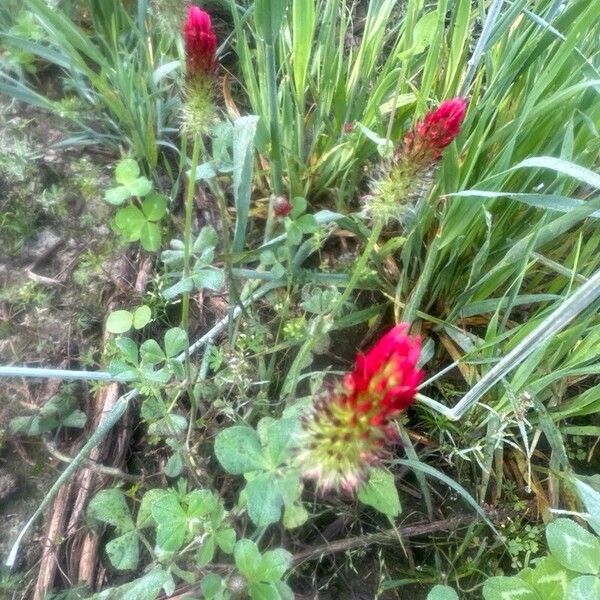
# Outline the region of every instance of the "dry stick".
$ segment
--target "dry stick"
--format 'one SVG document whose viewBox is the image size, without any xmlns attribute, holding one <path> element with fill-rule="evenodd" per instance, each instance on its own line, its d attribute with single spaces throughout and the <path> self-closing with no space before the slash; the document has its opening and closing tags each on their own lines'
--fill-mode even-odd
<svg viewBox="0 0 600 600">
<path fill-rule="evenodd" d="M 394 528 L 380 532 L 339 540 L 301 551 L 293 555 L 292 560 L 293 566 L 298 566 L 304 562 L 320 559 L 324 556 L 363 547 L 377 543 L 397 543 L 399 533 L 402 538 L 416 537 L 442 531 L 448 531 L 477 522 L 477 515 L 460 515 L 452 518 L 431 522 L 423 522 L 401 528 Z M 197 584 L 188 585 L 178 588 L 179 594 L 172 600 L 182 600 L 199 589 Z M 216 570 L 229 571 L 233 570 L 233 565 L 217 565 Z"/>
<path fill-rule="evenodd" d="M 120 469 L 114 467 L 110 467 L 92 460 L 88 458 L 81 467 L 86 468 L 108 476 L 122 479 L 128 481 L 135 482 L 140 481 L 143 477 L 126 473 Z M 75 458 L 62 453 L 56 446 L 56 444 L 48 440 L 44 440 L 45 446 L 49 453 L 58 460 L 65 463 L 71 463 Z"/>
<path fill-rule="evenodd" d="M 97 445 L 91 451 L 83 469 L 63 487 L 74 491 L 68 502 L 60 501 L 61 491 L 54 502 L 49 517 L 50 522 L 54 522 L 56 514 L 67 516 L 67 520 L 61 525 L 61 530 L 54 533 L 52 540 L 56 539 L 56 543 L 45 546 L 41 563 L 45 561 L 53 565 L 53 575 L 60 566 L 59 555 L 64 538 L 70 537 L 70 543 L 80 546 L 75 552 L 68 552 L 69 560 L 63 575 L 71 584 L 82 581 L 92 587 L 94 582 L 100 538 L 96 533 L 78 527 L 83 513 L 91 495 L 106 482 L 106 475 L 101 475 L 98 470 L 86 468 L 90 461 L 94 464 L 100 464 L 112 456 L 118 464 L 122 464 L 125 457 L 125 449 L 130 433 L 128 419 L 120 420 L 116 435 L 114 429 Z M 110 412 L 120 396 L 118 383 L 113 382 L 98 389 L 89 408 L 89 421 L 92 428 L 96 428 L 102 420 L 104 415 Z M 35 586 L 36 599 L 44 598 L 52 587 L 53 579 L 48 579 L 42 571 Z M 108 311 L 114 310 L 119 302 L 119 292 L 115 291 L 108 302 Z M 119 277 L 126 278 L 130 271 L 128 264 L 124 264 L 120 270 Z M 102 344 L 107 345 L 111 335 L 104 329 Z M 141 265 L 147 270 L 150 266 L 144 261 Z M 139 271 L 136 280 L 136 285 L 140 284 Z M 67 457 L 68 462 L 72 461 Z"/>
<path fill-rule="evenodd" d="M 47 592 L 51 588 L 55 578 L 58 563 L 54 550 L 57 545 L 60 545 L 63 535 L 64 525 L 67 517 L 66 510 L 72 490 L 73 482 L 69 482 L 68 484 L 61 487 L 56 499 L 56 504 L 60 509 L 53 512 L 48 528 L 48 532 L 43 542 L 43 551 L 35 587 L 32 600 L 41 600 L 46 596 Z"/>
<path fill-rule="evenodd" d="M 419 523 L 401 528 L 389 529 L 382 532 L 367 534 L 360 536 L 335 541 L 296 553 L 293 557 L 293 564 L 296 566 L 306 561 L 318 559 L 325 555 L 339 553 L 377 543 L 398 542 L 398 532 L 402 538 L 415 537 L 441 531 L 446 531 L 473 523 L 478 519 L 478 515 L 462 515 L 457 517 L 431 522 Z"/>
</svg>

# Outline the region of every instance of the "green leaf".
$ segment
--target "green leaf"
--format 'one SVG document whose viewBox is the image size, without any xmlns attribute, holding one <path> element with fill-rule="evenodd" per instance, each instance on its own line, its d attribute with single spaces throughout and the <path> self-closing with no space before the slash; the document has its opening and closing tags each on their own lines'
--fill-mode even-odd
<svg viewBox="0 0 600 600">
<path fill-rule="evenodd" d="M 106 489 L 100 491 L 93 497 L 88 506 L 87 511 L 87 516 L 92 525 L 99 523 L 106 523 L 113 526 L 120 532 L 127 532 L 134 529 L 134 524 L 123 492 L 119 489 Z"/>
<path fill-rule="evenodd" d="M 110 588 L 90 597 L 89 600 L 156 600 L 163 589 L 165 590 L 174 590 L 175 586 L 171 575 L 158 566 L 138 579 L 129 583 L 114 588 Z M 167 594 L 171 595 L 172 591 Z"/>
<path fill-rule="evenodd" d="M 591 527 L 593 528 L 597 535 L 600 535 L 600 492 L 597 491 L 592 487 L 579 479 L 573 478 L 572 482 L 579 496 L 584 504 L 586 510 L 589 515 L 587 519 Z"/>
<path fill-rule="evenodd" d="M 423 15 L 416 24 L 412 33 L 413 45 L 409 52 L 412 54 L 417 54 L 423 52 L 431 43 L 436 32 L 439 15 L 437 11 L 433 11 Z"/>
<path fill-rule="evenodd" d="M 195 271 L 192 277 L 193 283 L 197 289 L 209 289 L 213 291 L 220 291 L 223 287 L 225 283 L 225 275 L 223 271 L 218 269 L 203 269 L 205 270 Z"/>
<path fill-rule="evenodd" d="M 118 186 L 113 188 L 107 189 L 104 196 L 105 201 L 113 205 L 120 205 L 131 196 L 130 190 L 124 186 Z"/>
<path fill-rule="evenodd" d="M 213 560 L 215 552 L 215 538 L 212 534 L 205 537 L 196 555 L 196 562 L 199 567 L 202 567 L 208 564 Z"/>
<path fill-rule="evenodd" d="M 215 536 L 215 540 L 222 551 L 229 554 L 233 552 L 236 540 L 236 531 L 232 528 L 226 528 L 220 530 L 216 532 Z"/>
<path fill-rule="evenodd" d="M 150 395 L 145 398 L 142 404 L 140 414 L 142 418 L 147 421 L 153 421 L 164 417 L 167 413 L 167 408 L 161 397 L 154 395 Z"/>
<path fill-rule="evenodd" d="M 281 511 L 284 503 L 278 480 L 272 473 L 267 472 L 263 472 L 252 478 L 246 485 L 245 490 L 247 497 L 247 501 L 248 515 L 256 526 L 266 526 L 276 522 L 281 518 Z"/>
<path fill-rule="evenodd" d="M 426 600 L 460 600 L 455 590 L 449 586 L 441 585 L 436 585 L 429 593 Z"/>
<path fill-rule="evenodd" d="M 600 570 L 600 541 L 577 523 L 569 519 L 558 519 L 546 526 L 546 536 L 549 548 L 553 556 L 566 568 L 578 573 L 589 574 L 597 574 Z"/>
<path fill-rule="evenodd" d="M 133 315 L 128 310 L 117 310 L 109 313 L 106 323 L 106 328 L 108 332 L 115 334 L 121 334 L 127 332 L 131 327 L 133 323 Z"/>
<path fill-rule="evenodd" d="M 285 225 L 287 236 L 287 240 L 290 245 L 294 246 L 300 244 L 302 240 L 302 231 L 296 223 L 292 221 L 286 221 Z"/>
<path fill-rule="evenodd" d="M 273 44 L 279 33 L 288 4 L 288 0 L 279 0 L 275 2 L 271 0 L 255 0 L 254 9 L 254 19 L 258 35 L 267 44 Z"/>
<path fill-rule="evenodd" d="M 152 313 L 150 307 L 146 305 L 143 305 L 137 308 L 136 308 L 133 314 L 133 327 L 138 330 L 141 329 L 147 325 L 151 319 Z M 136 348 L 136 354 L 137 352 L 137 346 Z"/>
<path fill-rule="evenodd" d="M 87 421 L 87 416 L 83 411 L 79 410 L 75 410 L 61 420 L 61 425 L 65 427 L 79 428 L 80 429 L 84 427 Z"/>
<path fill-rule="evenodd" d="M 286 506 L 293 504 L 299 499 L 302 493 L 303 487 L 299 469 L 288 468 L 281 474 L 278 473 L 277 478 L 277 486 L 282 496 L 283 501 Z"/>
<path fill-rule="evenodd" d="M 289 216 L 293 219 L 296 219 L 306 211 L 307 207 L 307 200 L 303 197 L 294 197 L 291 202 L 292 206 L 292 209 Z"/>
<path fill-rule="evenodd" d="M 166 463 L 164 467 L 164 473 L 167 477 L 171 478 L 178 477 L 182 472 L 184 468 L 184 462 L 182 457 L 180 453 L 176 452 L 170 456 Z"/>
<path fill-rule="evenodd" d="M 139 557 L 139 546 L 138 537 L 136 531 L 130 531 L 110 541 L 106 545 L 106 551 L 112 565 L 119 570 L 129 570 L 137 568 Z"/>
<path fill-rule="evenodd" d="M 316 15 L 316 10 L 315 3 L 302 0 L 293 0 L 292 7 L 292 37 L 293 49 L 292 47 L 294 83 L 296 89 L 300 95 L 305 87 L 310 61 L 310 57 L 313 46 L 313 39 L 315 31 Z"/>
<path fill-rule="evenodd" d="M 568 586 L 565 600 L 598 600 L 600 597 L 600 579 L 597 577 L 589 575 L 577 577 L 571 581 Z"/>
<path fill-rule="evenodd" d="M 374 468 L 370 470 L 368 482 L 360 487 L 358 491 L 358 499 L 364 504 L 371 506 L 380 512 L 390 517 L 394 518 L 400 514 L 401 510 L 401 506 L 395 482 L 394 477 L 389 471 L 378 468 Z"/>
<path fill-rule="evenodd" d="M 159 250 L 161 245 L 162 235 L 159 226 L 151 222 L 145 222 L 142 226 L 139 232 L 139 237 L 142 247 L 149 252 L 155 252 Z"/>
<path fill-rule="evenodd" d="M 193 281 L 191 278 L 187 278 L 181 280 L 172 286 L 162 291 L 162 296 L 167 300 L 172 299 L 185 292 L 190 292 L 193 288 Z"/>
<path fill-rule="evenodd" d="M 253 600 L 281 600 L 281 598 L 276 587 L 272 583 L 268 583 L 257 581 L 249 583 L 249 597 Z"/>
<path fill-rule="evenodd" d="M 166 197 L 156 192 L 152 192 L 144 200 L 142 204 L 142 210 L 144 214 L 149 221 L 158 221 L 166 214 L 167 206 L 167 202 Z"/>
<path fill-rule="evenodd" d="M 147 222 L 146 218 L 139 208 L 133 205 L 128 206 L 118 210 L 115 216 L 115 224 L 118 230 L 130 241 L 134 241 L 138 239 L 142 228 Z"/>
<path fill-rule="evenodd" d="M 564 600 L 565 595 L 569 580 L 573 577 L 573 573 L 567 570 L 551 555 L 539 559 L 536 564 L 535 569 L 529 569 L 523 570 L 520 574 L 521 579 L 532 585 L 540 596 L 545 600 Z"/>
<path fill-rule="evenodd" d="M 523 193 L 503 191 L 469 190 L 448 194 L 448 196 L 457 197 L 494 198 L 513 200 L 538 208 L 565 213 L 585 205 L 586 201 L 575 198 L 548 194 Z M 589 216 L 593 218 L 600 218 L 600 211 L 596 211 Z"/>
<path fill-rule="evenodd" d="M 53 422 L 42 422 L 39 416 L 30 416 L 16 417 L 11 420 L 9 426 L 10 432 L 16 435 L 38 436 L 42 433 L 53 429 L 59 425 L 58 420 L 53 420 Z"/>
<path fill-rule="evenodd" d="M 200 255 L 207 250 L 212 249 L 218 244 L 218 236 L 214 228 L 210 226 L 203 226 L 193 244 L 193 254 Z"/>
<path fill-rule="evenodd" d="M 293 222 L 303 234 L 308 234 L 312 233 L 317 230 L 319 226 L 317 221 L 313 214 L 305 214 L 300 217 Z"/>
<path fill-rule="evenodd" d="M 143 176 L 138 178 L 129 184 L 128 187 L 132 195 L 140 197 L 146 196 L 152 189 L 152 184 L 150 180 Z"/>
<path fill-rule="evenodd" d="M 157 531 L 156 542 L 158 547 L 164 552 L 175 552 L 180 549 L 185 540 L 187 532 L 187 516 L 180 504 L 177 497 L 174 493 L 170 493 L 158 498 L 152 503 L 151 510 L 152 516 L 157 525 Z"/>
<path fill-rule="evenodd" d="M 582 183 L 586 184 L 596 189 L 600 189 L 600 176 L 592 171 L 581 166 L 563 159 L 549 156 L 527 158 L 508 170 L 512 171 L 522 168 L 544 168 L 549 169 L 576 179 Z"/>
<path fill-rule="evenodd" d="M 275 263 L 277 264 L 274 264 L 270 272 L 271 272 L 272 276 L 276 278 L 281 278 L 285 275 L 286 271 L 285 267 L 280 263 Z"/>
<path fill-rule="evenodd" d="M 138 178 L 140 171 L 139 167 L 136 161 L 132 159 L 122 159 L 117 165 L 115 169 L 115 178 L 117 182 L 123 185 L 129 185 Z"/>
<path fill-rule="evenodd" d="M 277 591 L 279 600 L 295 600 L 295 595 L 292 589 L 286 583 L 282 581 L 278 581 L 273 584 Z"/>
<path fill-rule="evenodd" d="M 301 502 L 288 505 L 284 508 L 283 521 L 284 527 L 287 529 L 293 529 L 302 525 L 309 519 L 309 513 Z"/>
<path fill-rule="evenodd" d="M 115 344 L 122 353 L 126 361 L 131 364 L 137 366 L 138 364 L 138 346 L 134 341 L 127 337 L 120 337 L 115 340 Z"/>
<path fill-rule="evenodd" d="M 164 339 L 165 353 L 168 358 L 173 358 L 186 350 L 189 345 L 188 336 L 185 330 L 178 327 L 169 329 L 165 334 Z"/>
<path fill-rule="evenodd" d="M 248 220 L 252 187 L 252 175 L 254 160 L 254 141 L 258 120 L 257 116 L 250 115 L 237 118 L 234 122 L 233 158 L 233 182 L 234 198 L 236 209 L 236 219 L 232 251 L 236 253 L 242 252 L 244 247 Z M 282 1 L 272 4 L 270 11 L 278 12 L 275 6 L 283 2 Z"/>
<path fill-rule="evenodd" d="M 266 454 L 270 459 L 272 466 L 276 467 L 286 461 L 290 455 L 290 450 L 294 444 L 295 435 L 299 431 L 300 425 L 299 420 L 295 418 L 289 418 L 272 421 L 269 425 L 266 432 Z"/>
<path fill-rule="evenodd" d="M 146 528 L 154 525 L 155 522 L 152 516 L 152 506 L 159 498 L 172 493 L 169 491 L 164 489 L 160 489 L 151 489 L 146 492 L 142 498 L 138 512 L 136 521 L 136 525 L 138 529 Z"/>
<path fill-rule="evenodd" d="M 225 470 L 233 474 L 241 474 L 253 471 L 267 468 L 268 464 L 263 454 L 257 433 L 252 429 L 246 426 L 235 426 L 222 430 L 216 437 L 214 447 L 215 455 Z"/>
<path fill-rule="evenodd" d="M 256 572 L 256 577 L 262 581 L 273 582 L 280 580 L 291 566 L 292 562 L 292 555 L 284 549 L 279 548 L 274 550 L 268 551 L 263 555 Z"/>
<path fill-rule="evenodd" d="M 506 577 L 493 577 L 487 580 L 483 587 L 483 594 L 484 600 L 540 600 L 540 598 L 531 585 L 517 577 Z"/>
<path fill-rule="evenodd" d="M 167 414 L 160 420 L 150 423 L 148 429 L 148 433 L 151 435 L 157 435 L 167 437 L 177 436 L 177 435 L 181 434 L 187 430 L 187 420 L 183 415 L 173 414 Z"/>
<path fill-rule="evenodd" d="M 156 340 L 150 339 L 143 342 L 140 347 L 140 354 L 141 358 L 144 362 L 152 365 L 157 364 L 165 360 L 166 356 L 164 352 Z"/>
<path fill-rule="evenodd" d="M 200 586 L 203 596 L 206 600 L 210 600 L 216 597 L 223 589 L 223 582 L 220 576 L 214 573 L 208 573 L 202 580 Z"/>
<path fill-rule="evenodd" d="M 257 546 L 254 542 L 248 539 L 241 539 L 235 544 L 234 551 L 234 557 L 235 563 L 240 572 L 251 581 L 254 579 L 261 560 L 261 556 Z"/>
<path fill-rule="evenodd" d="M 213 530 L 216 530 L 221 527 L 226 514 L 224 507 L 220 499 L 216 499 L 216 503 L 214 508 L 208 516 L 208 520 Z"/>
<path fill-rule="evenodd" d="M 195 490 L 186 496 L 186 500 L 188 504 L 188 517 L 201 519 L 204 518 L 216 509 L 220 502 L 210 490 Z"/>
<path fill-rule="evenodd" d="M 137 378 L 137 370 L 131 367 L 131 365 L 119 359 L 112 359 L 109 364 L 109 371 L 112 376 L 120 378 L 125 381 L 129 381 L 133 380 Z"/>
</svg>

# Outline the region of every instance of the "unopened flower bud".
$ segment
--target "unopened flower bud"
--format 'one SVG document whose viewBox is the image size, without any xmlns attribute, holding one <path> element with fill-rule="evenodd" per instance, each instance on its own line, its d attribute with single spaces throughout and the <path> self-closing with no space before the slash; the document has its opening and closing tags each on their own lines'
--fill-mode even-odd
<svg viewBox="0 0 600 600">
<path fill-rule="evenodd" d="M 284 196 L 279 196 L 274 199 L 273 206 L 273 212 L 275 216 L 280 217 L 284 217 L 288 215 L 292 210 L 292 206 L 288 199 Z"/>
</svg>

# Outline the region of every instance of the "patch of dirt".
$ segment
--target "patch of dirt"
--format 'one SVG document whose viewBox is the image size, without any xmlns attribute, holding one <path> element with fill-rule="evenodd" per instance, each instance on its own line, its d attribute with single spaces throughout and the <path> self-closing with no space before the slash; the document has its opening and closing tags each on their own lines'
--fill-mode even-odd
<svg viewBox="0 0 600 600">
<path fill-rule="evenodd" d="M 115 273 L 122 273 L 118 266 L 128 259 L 109 226 L 112 211 L 103 200 L 104 190 L 111 185 L 112 175 L 106 157 L 79 151 L 51 147 L 62 135 L 53 118 L 41 111 L 0 101 L 0 117 L 4 124 L 0 137 L 3 153 L 0 157 L 0 328 L 0 365 L 96 369 L 100 361 L 101 336 L 107 299 L 116 289 L 133 290 L 132 282 L 115 281 Z M 3 564 L 12 542 L 64 466 L 49 455 L 40 438 L 12 434 L 10 425 L 13 418 L 34 414 L 64 387 L 61 382 L 35 379 L 2 379 L 0 390 L 0 518 L 3 524 L 0 540 L 0 560 Z M 5 575 L 0 568 L 0 599 L 8 588 L 11 598 L 28 597 L 29 585 L 13 575 Z M 37 543 L 25 543 L 18 563 L 21 570 L 35 568 L 42 548 Z M 81 433 L 72 428 L 56 436 L 55 430 L 47 431 L 47 436 L 67 448 Z M 93 396 L 86 385 L 77 385 L 72 394 L 82 410 Z"/>
</svg>

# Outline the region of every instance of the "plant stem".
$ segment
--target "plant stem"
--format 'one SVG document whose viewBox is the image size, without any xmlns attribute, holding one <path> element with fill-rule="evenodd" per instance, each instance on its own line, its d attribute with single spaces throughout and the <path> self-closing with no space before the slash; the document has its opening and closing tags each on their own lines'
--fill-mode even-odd
<svg viewBox="0 0 600 600">
<path fill-rule="evenodd" d="M 459 96 L 466 96 L 470 87 L 482 57 L 494 30 L 494 27 L 501 11 L 504 0 L 495 0 L 489 9 L 483 28 L 472 55 L 467 65 L 468 69 L 461 87 Z"/>
<path fill-rule="evenodd" d="M 283 184 L 281 142 L 280 137 L 279 106 L 277 88 L 277 77 L 275 49 L 273 44 L 265 44 L 265 50 L 267 66 L 267 81 L 270 125 L 271 151 L 270 163 L 271 167 L 271 179 L 272 193 L 270 197 L 264 239 L 265 242 L 271 238 L 273 229 L 273 202 L 275 197 L 283 194 Z"/>
<path fill-rule="evenodd" d="M 185 213 L 184 238 L 184 249 L 183 280 L 187 282 L 190 278 L 190 270 L 192 239 L 192 221 L 196 174 L 201 144 L 201 138 L 200 134 L 196 134 L 193 147 L 191 163 L 189 174 L 184 207 Z M 181 325 L 184 330 L 189 333 L 189 317 L 190 291 L 183 292 L 182 304 Z"/>
<path fill-rule="evenodd" d="M 36 378 L 50 378 L 67 379 L 91 381 L 108 381 L 106 382 L 117 381 L 124 382 L 129 379 L 118 376 L 113 376 L 110 372 L 100 371 L 71 370 L 65 369 L 43 368 L 6 366 L 0 366 L 0 378 L 7 377 L 12 377 L 19 378 L 23 377 Z"/>
<path fill-rule="evenodd" d="M 378 219 L 374 224 L 366 246 L 356 265 L 351 277 L 344 291 L 330 312 L 329 315 L 331 319 L 335 319 L 339 310 L 341 309 L 355 288 L 359 281 L 367 264 L 372 251 L 380 236 L 383 229 L 384 223 L 383 219 Z"/>
<path fill-rule="evenodd" d="M 438 230 L 428 252 L 423 269 L 415 287 L 406 304 L 403 316 L 403 321 L 410 323 L 414 321 L 420 304 L 426 291 L 433 273 L 439 251 L 439 245 L 441 237 L 441 230 Z"/>
<path fill-rule="evenodd" d="M 372 251 L 380 236 L 385 222 L 379 218 L 374 224 L 373 228 L 369 237 L 365 248 L 355 267 L 350 279 L 343 292 L 326 317 L 327 321 L 320 324 L 320 332 L 317 326 L 299 350 L 288 372 L 284 386 L 284 390 L 288 391 L 290 397 L 294 396 L 300 373 L 304 365 L 306 359 L 314 347 L 318 346 L 327 332 L 330 328 L 330 324 L 334 323 L 338 313 L 357 285 L 362 275 Z M 289 390 L 285 390 L 288 386 L 289 381 Z"/>
<path fill-rule="evenodd" d="M 453 530 L 462 526 L 469 525 L 477 520 L 477 515 L 458 515 L 458 516 L 438 521 L 417 523 L 406 527 L 389 529 L 381 532 L 373 533 L 332 541 L 326 544 L 306 549 L 293 555 L 293 564 L 296 566 L 306 561 L 319 560 L 324 556 L 347 551 L 357 548 L 363 548 L 372 544 L 396 543 L 398 538 L 398 532 L 405 538 L 429 535 L 436 532 Z"/>
</svg>

